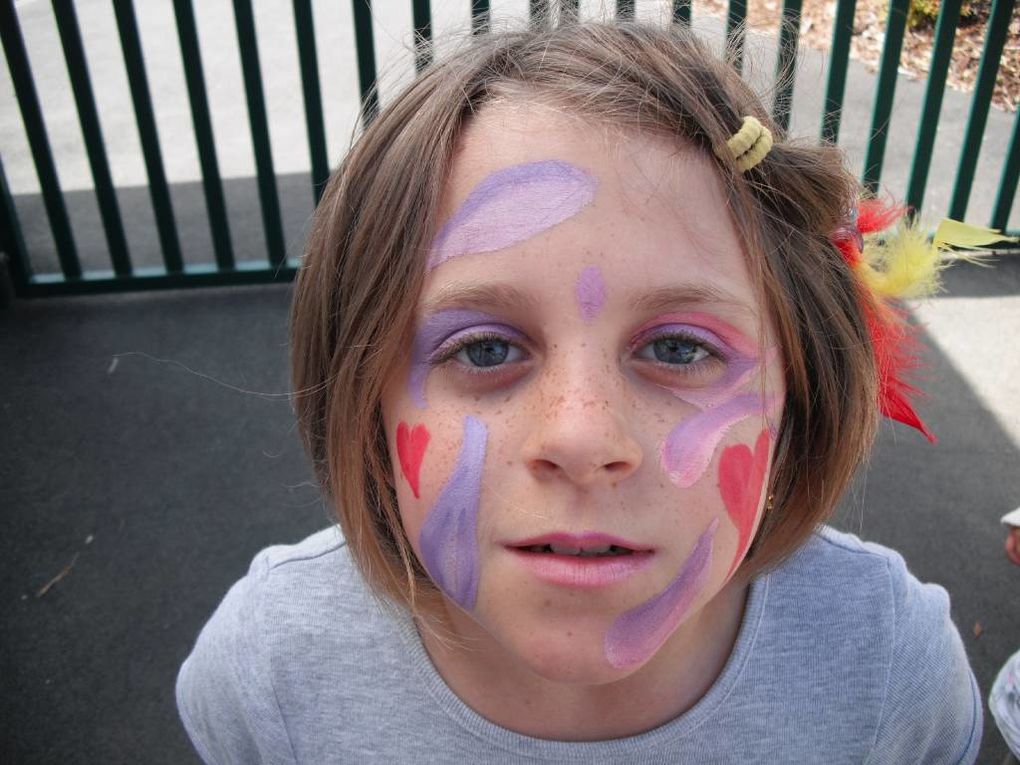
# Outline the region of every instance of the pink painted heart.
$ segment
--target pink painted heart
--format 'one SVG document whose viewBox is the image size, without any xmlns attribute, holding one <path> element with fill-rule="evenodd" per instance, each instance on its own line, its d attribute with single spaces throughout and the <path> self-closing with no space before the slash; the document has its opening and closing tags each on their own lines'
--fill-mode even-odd
<svg viewBox="0 0 1020 765">
<path fill-rule="evenodd" d="M 415 498 L 419 498 L 419 480 L 421 464 L 431 435 L 422 423 L 411 428 L 406 422 L 400 422 L 397 429 L 397 447 L 398 457 L 403 475 L 412 489 Z"/>
<path fill-rule="evenodd" d="M 727 580 L 746 552 L 755 523 L 761 499 L 762 487 L 768 468 L 770 438 L 768 429 L 764 429 L 758 436 L 753 453 L 745 443 L 727 447 L 721 454 L 719 465 L 719 484 L 720 492 L 728 513 L 738 532 L 738 543 L 736 552 L 727 575 Z"/>
</svg>

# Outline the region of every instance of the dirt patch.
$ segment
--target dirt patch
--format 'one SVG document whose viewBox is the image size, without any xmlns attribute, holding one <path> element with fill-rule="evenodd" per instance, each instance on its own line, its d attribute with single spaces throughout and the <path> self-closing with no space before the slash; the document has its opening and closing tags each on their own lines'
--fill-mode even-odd
<svg viewBox="0 0 1020 765">
<path fill-rule="evenodd" d="M 976 0 L 967 4 L 969 15 L 961 20 L 957 30 L 947 80 L 948 86 L 964 92 L 972 91 L 976 79 L 990 11 L 990 0 Z M 882 51 L 888 8 L 887 0 L 856 0 L 854 31 L 851 42 L 851 57 L 862 62 L 871 72 L 877 72 Z M 1005 111 L 1015 111 L 1020 100 L 1020 16 L 1014 7 L 994 89 L 992 104 Z M 800 38 L 802 43 L 821 51 L 828 51 L 831 42 L 835 5 L 831 0 L 803 0 Z M 899 72 L 913 79 L 923 79 L 927 76 L 934 39 L 934 24 L 922 24 L 916 28 L 908 28 L 904 37 Z M 748 25 L 755 30 L 777 30 L 783 4 L 777 0 L 748 0 Z M 724 17 L 727 5 L 726 0 L 694 0 L 693 11 Z"/>
</svg>

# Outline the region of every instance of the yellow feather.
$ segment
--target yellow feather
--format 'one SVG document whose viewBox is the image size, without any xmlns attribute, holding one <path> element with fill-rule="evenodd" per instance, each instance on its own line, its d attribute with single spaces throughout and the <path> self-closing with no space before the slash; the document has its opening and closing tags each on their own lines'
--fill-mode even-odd
<svg viewBox="0 0 1020 765">
<path fill-rule="evenodd" d="M 883 239 L 879 234 L 866 237 L 863 255 L 868 268 L 862 269 L 865 282 L 881 297 L 896 299 L 922 297 L 935 293 L 939 287 L 939 271 L 947 265 L 940 250 L 927 240 L 927 236 L 916 223 L 910 224 L 901 222 L 893 232 L 887 232 Z"/>
<path fill-rule="evenodd" d="M 980 248 L 999 241 L 1017 241 L 1018 237 L 1009 237 L 993 229 L 969 224 L 947 218 L 942 220 L 935 231 L 933 243 L 937 248 L 956 247 L 969 249 Z"/>
<path fill-rule="evenodd" d="M 1000 241 L 1017 241 L 1017 237 L 1008 237 L 994 230 L 949 219 L 942 219 L 930 243 L 916 219 L 912 222 L 901 221 L 894 231 L 866 236 L 860 273 L 866 284 L 881 297 L 894 299 L 926 297 L 937 292 L 940 286 L 939 273 L 956 258 L 980 263 L 983 253 L 955 253 L 949 258 L 950 247 L 972 250 Z"/>
</svg>

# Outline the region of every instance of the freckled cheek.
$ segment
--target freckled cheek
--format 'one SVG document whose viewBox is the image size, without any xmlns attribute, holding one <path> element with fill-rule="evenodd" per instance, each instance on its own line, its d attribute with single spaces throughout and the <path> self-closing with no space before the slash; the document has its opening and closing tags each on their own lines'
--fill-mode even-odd
<svg viewBox="0 0 1020 765">
<path fill-rule="evenodd" d="M 461 436 L 453 420 L 414 410 L 405 411 L 406 418 L 397 421 L 390 435 L 390 452 L 399 506 L 406 526 L 414 526 L 419 528 L 428 510 L 435 501 L 456 463 L 458 446 Z"/>
</svg>

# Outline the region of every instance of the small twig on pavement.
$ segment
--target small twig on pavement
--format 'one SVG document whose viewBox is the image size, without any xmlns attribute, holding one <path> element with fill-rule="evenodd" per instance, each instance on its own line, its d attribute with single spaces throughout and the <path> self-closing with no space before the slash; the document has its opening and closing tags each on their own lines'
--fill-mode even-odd
<svg viewBox="0 0 1020 765">
<path fill-rule="evenodd" d="M 56 584 L 69 574 L 81 553 L 75 553 L 70 562 L 49 581 L 36 592 L 36 597 L 41 598 Z"/>
</svg>

